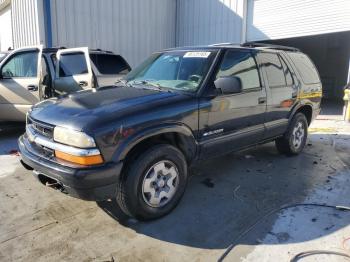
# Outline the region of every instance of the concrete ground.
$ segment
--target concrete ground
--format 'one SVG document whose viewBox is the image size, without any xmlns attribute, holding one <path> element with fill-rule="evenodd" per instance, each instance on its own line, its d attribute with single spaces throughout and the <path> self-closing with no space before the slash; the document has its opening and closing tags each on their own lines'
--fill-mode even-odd
<svg viewBox="0 0 350 262">
<path fill-rule="evenodd" d="M 259 219 L 273 210 L 287 204 L 298 203 L 315 203 L 350 206 L 349 193 L 350 193 L 349 176 L 350 125 L 338 120 L 316 120 L 310 130 L 309 140 L 304 152 L 296 157 L 288 157 L 278 154 L 272 142 L 246 151 L 206 161 L 193 168 L 186 192 L 178 207 L 169 215 L 161 219 L 146 223 L 126 218 L 116 206 L 114 202 L 97 203 L 78 200 L 43 186 L 34 179 L 29 171 L 24 170 L 19 163 L 19 157 L 16 153 L 16 139 L 20 133 L 0 134 L 0 261 L 216 261 L 225 253 L 225 261 L 288 261 L 299 252 L 318 249 L 349 253 L 350 245 L 350 212 L 346 212 L 324 207 L 302 206 L 287 208 L 261 219 Z M 318 255 L 306 257 L 303 261 L 344 261 L 338 255 Z"/>
</svg>

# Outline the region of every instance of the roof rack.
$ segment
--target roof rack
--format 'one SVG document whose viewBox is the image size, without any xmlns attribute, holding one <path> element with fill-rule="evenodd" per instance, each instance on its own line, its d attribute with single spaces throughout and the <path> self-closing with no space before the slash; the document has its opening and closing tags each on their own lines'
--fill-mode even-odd
<svg viewBox="0 0 350 262">
<path fill-rule="evenodd" d="M 293 52 L 301 51 L 297 48 L 280 45 L 276 45 L 267 43 L 251 42 L 247 42 L 240 45 L 243 47 L 260 47 L 270 49 L 274 49 L 288 51 L 295 51 Z"/>
</svg>

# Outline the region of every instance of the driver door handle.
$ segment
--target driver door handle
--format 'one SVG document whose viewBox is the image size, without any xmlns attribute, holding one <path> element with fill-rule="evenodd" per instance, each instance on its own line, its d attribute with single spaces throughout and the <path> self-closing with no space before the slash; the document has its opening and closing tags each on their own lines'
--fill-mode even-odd
<svg viewBox="0 0 350 262">
<path fill-rule="evenodd" d="M 80 87 L 85 87 L 89 84 L 85 81 L 80 81 L 79 84 Z"/>
<path fill-rule="evenodd" d="M 34 85 L 28 85 L 27 88 L 28 91 L 33 91 L 31 92 L 38 91 L 38 86 Z"/>
<path fill-rule="evenodd" d="M 258 100 L 259 105 L 260 104 L 264 104 L 266 101 L 266 97 L 260 97 Z"/>
</svg>

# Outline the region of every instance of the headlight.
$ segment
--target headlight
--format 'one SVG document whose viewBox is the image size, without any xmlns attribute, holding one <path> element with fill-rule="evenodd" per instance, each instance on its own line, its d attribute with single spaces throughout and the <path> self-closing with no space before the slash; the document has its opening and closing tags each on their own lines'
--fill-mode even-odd
<svg viewBox="0 0 350 262">
<path fill-rule="evenodd" d="M 86 134 L 85 133 L 57 126 L 54 129 L 54 139 L 56 142 L 81 148 L 89 148 L 96 147 L 96 145 L 94 139 Z"/>
</svg>

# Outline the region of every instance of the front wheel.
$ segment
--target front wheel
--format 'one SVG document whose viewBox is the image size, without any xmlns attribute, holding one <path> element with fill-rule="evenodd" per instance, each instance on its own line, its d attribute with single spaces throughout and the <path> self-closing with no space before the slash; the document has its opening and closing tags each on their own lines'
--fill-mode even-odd
<svg viewBox="0 0 350 262">
<path fill-rule="evenodd" d="M 167 214 L 178 204 L 184 192 L 187 182 L 187 163 L 182 153 L 174 146 L 162 144 L 163 145 L 157 145 L 142 153 L 137 157 L 129 165 L 119 184 L 117 195 L 117 201 L 123 211 L 128 215 L 142 220 L 146 220 L 158 218 Z"/>
<path fill-rule="evenodd" d="M 306 143 L 308 131 L 308 123 L 306 118 L 303 113 L 297 113 L 293 118 L 287 131 L 283 137 L 279 138 L 274 142 L 276 142 L 276 146 L 279 152 L 288 155 L 296 155 L 300 153 L 303 149 Z"/>
</svg>

